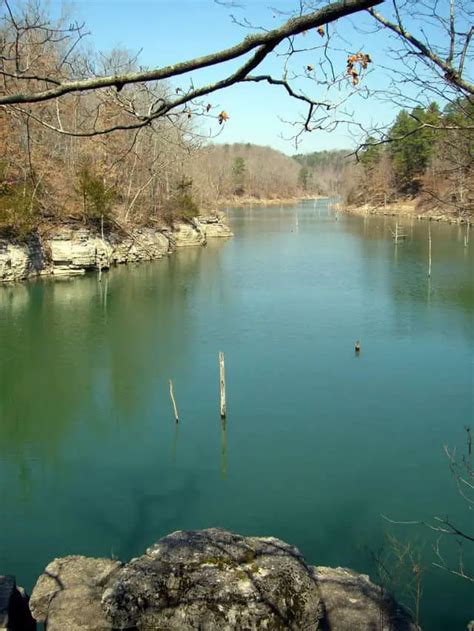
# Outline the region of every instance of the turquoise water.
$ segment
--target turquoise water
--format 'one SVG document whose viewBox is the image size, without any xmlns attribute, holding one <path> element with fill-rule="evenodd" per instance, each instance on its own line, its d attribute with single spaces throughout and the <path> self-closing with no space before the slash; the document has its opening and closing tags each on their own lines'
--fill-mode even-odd
<svg viewBox="0 0 474 631">
<path fill-rule="evenodd" d="M 409 544 L 424 569 L 421 620 L 427 630 L 464 629 L 473 616 L 474 586 L 433 566 L 435 534 L 423 527 L 391 525 L 381 515 L 397 520 L 422 520 L 445 515 L 472 533 L 474 519 L 457 491 L 442 445 L 464 447 L 464 426 L 473 420 L 474 289 L 473 285 L 474 239 L 464 248 L 464 227 L 432 224 L 433 268 L 431 281 L 427 279 L 428 222 L 405 224 L 408 240 L 396 248 L 391 238 L 392 218 L 333 217 L 325 202 L 308 202 L 298 207 L 228 211 L 235 238 L 184 250 L 158 262 L 112 269 L 99 284 L 95 275 L 54 282 L 50 280 L 0 287 L 0 573 L 13 573 L 29 590 L 48 560 L 71 553 L 131 558 L 171 530 L 220 526 L 246 534 L 278 536 L 299 547 L 312 564 L 348 566 L 377 578 L 382 563 L 390 567 L 396 587 L 413 577 L 412 564 L 399 571 L 387 533 Z M 224 429 L 219 418 L 218 351 L 226 352 L 228 419 Z M 168 390 L 168 380 L 172 378 L 181 421 L 175 426 Z M 455 568 L 457 559 L 452 542 L 442 541 L 442 552 Z M 401 601 L 414 609 L 413 595 L 408 588 L 398 590 Z M 465 566 L 474 574 L 474 554 L 465 547 Z M 363 344 L 359 357 L 353 352 L 356 338 Z"/>
</svg>

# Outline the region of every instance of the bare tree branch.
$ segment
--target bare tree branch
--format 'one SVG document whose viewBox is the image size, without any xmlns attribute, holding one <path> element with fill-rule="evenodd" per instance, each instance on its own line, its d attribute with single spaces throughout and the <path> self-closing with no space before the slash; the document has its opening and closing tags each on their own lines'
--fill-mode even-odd
<svg viewBox="0 0 474 631">
<path fill-rule="evenodd" d="M 444 73 L 444 77 L 448 82 L 462 90 L 469 95 L 474 96 L 474 85 L 462 77 L 463 62 L 459 70 L 452 65 L 454 54 L 454 26 L 450 38 L 450 48 L 448 56 L 445 61 L 429 47 L 418 38 L 407 31 L 402 22 L 396 2 L 393 2 L 396 10 L 397 23 L 391 21 L 375 10 L 371 8 L 367 10 L 384 28 L 388 28 L 414 47 L 425 59 L 429 60 Z M 472 34 L 472 28 L 465 40 L 465 52 L 469 45 Z"/>
<path fill-rule="evenodd" d="M 115 86 L 119 89 L 128 84 L 164 80 L 208 67 L 217 65 L 240 57 L 258 48 L 254 58 L 257 63 L 249 68 L 256 67 L 276 46 L 289 37 L 374 6 L 380 3 L 384 0 L 340 0 L 307 15 L 291 19 L 278 28 L 267 32 L 251 35 L 235 46 L 212 54 L 164 67 L 145 71 L 93 78 L 75 81 L 65 81 L 59 86 L 36 93 L 26 92 L 0 96 L 0 105 L 7 105 L 43 102 L 75 92 L 80 92 Z M 218 82 L 207 88 L 207 92 L 217 90 L 230 84 L 218 85 L 222 82 Z M 231 83 L 239 80 L 238 73 Z"/>
</svg>

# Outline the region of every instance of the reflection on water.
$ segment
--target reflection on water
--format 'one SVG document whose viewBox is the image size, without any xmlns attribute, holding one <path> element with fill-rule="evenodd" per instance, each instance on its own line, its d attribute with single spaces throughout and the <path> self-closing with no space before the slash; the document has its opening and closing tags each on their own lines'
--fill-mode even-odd
<svg viewBox="0 0 474 631">
<path fill-rule="evenodd" d="M 227 424 L 226 419 L 221 419 L 221 458 L 220 462 L 221 466 L 221 476 L 225 479 L 227 472 Z"/>
<path fill-rule="evenodd" d="M 182 251 L 154 263 L 112 269 L 98 282 L 96 275 L 54 282 L 50 280 L 0 287 L 0 505 L 3 509 L 0 536 L 0 573 L 14 573 L 28 588 L 52 557 L 75 553 L 115 556 L 124 559 L 139 554 L 157 538 L 175 529 L 223 526 L 247 534 L 277 535 L 300 547 L 311 562 L 374 571 L 372 550 L 382 544 L 387 524 L 379 517 L 383 513 L 395 519 L 425 519 L 440 512 L 465 525 L 466 513 L 453 485 L 442 446 L 462 443 L 464 426 L 472 416 L 472 366 L 474 298 L 472 241 L 465 246 L 466 228 L 432 223 L 432 276 L 428 278 L 428 223 L 415 221 L 402 225 L 408 239 L 395 247 L 391 234 L 396 218 L 334 216 L 323 202 L 296 207 L 228 211 L 236 238 Z M 467 588 L 446 575 L 427 572 L 424 623 L 430 629 L 463 628 L 470 613 Z M 226 352 L 228 422 L 219 421 L 218 350 Z M 172 377 L 182 422 L 174 423 L 167 385 Z M 430 539 L 424 536 L 426 566 L 431 564 Z M 435 596 L 441 592 L 450 594 L 449 605 Z M 356 339 L 362 342 L 361 354 L 353 353 Z M 412 537 L 401 528 L 396 536 Z"/>
<path fill-rule="evenodd" d="M 173 463 L 175 463 L 177 458 L 178 445 L 179 433 L 179 422 L 175 422 L 175 431 L 173 439 L 172 448 L 172 459 Z"/>
</svg>

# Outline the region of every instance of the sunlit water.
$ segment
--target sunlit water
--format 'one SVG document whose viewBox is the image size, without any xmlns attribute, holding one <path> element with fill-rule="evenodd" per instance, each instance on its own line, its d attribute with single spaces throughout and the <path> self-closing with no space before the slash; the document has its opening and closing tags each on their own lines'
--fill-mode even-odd
<svg viewBox="0 0 474 631">
<path fill-rule="evenodd" d="M 411 545 L 415 560 L 421 549 L 423 573 L 422 621 L 426 630 L 464 629 L 473 615 L 473 585 L 433 567 L 435 535 L 423 527 L 390 525 L 381 515 L 397 520 L 423 520 L 445 515 L 472 533 L 474 519 L 456 489 L 442 445 L 464 447 L 464 426 L 473 421 L 473 241 L 464 247 L 465 227 L 432 224 L 433 265 L 431 282 L 428 278 L 428 222 L 404 224 L 407 240 L 396 248 L 391 237 L 392 218 L 333 217 L 325 202 L 308 202 L 299 207 L 228 211 L 235 238 L 181 251 L 155 263 L 112 269 L 99 284 L 96 275 L 61 281 L 48 280 L 0 287 L 0 573 L 13 573 L 28 589 L 50 559 L 71 553 L 131 558 L 162 536 L 174 530 L 220 526 L 245 534 L 278 536 L 298 546 L 312 564 L 348 566 L 376 577 L 383 561 L 397 582 L 398 568 L 386 532 Z M 225 431 L 219 419 L 218 351 L 226 352 L 228 419 Z M 181 420 L 176 427 L 167 388 L 172 378 Z M 456 568 L 456 550 L 442 541 L 446 561 Z M 414 600 L 408 588 L 398 592 L 403 603 L 414 609 Z M 398 584 L 413 578 L 411 561 Z M 465 560 L 474 575 L 474 560 L 467 547 Z M 354 354 L 355 339 L 361 340 L 361 355 Z"/>
</svg>

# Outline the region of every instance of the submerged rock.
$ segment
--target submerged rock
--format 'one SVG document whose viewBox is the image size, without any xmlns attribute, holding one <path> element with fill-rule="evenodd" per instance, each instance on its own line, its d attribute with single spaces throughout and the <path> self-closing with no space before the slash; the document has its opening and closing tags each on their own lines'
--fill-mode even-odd
<svg viewBox="0 0 474 631">
<path fill-rule="evenodd" d="M 275 629 L 350 631 L 373 629 L 380 631 L 414 631 L 418 629 L 408 614 L 388 595 L 366 577 L 345 569 L 315 568 L 308 565 L 297 549 L 276 538 L 243 537 L 217 528 L 199 531 L 178 531 L 164 538 L 148 549 L 144 555 L 123 565 L 116 561 L 73 556 L 55 560 L 48 566 L 34 588 L 31 600 L 31 611 L 39 622 L 46 622 L 48 631 L 75 629 L 137 629 L 142 631 L 199 629 L 203 631 Z"/>
</svg>

